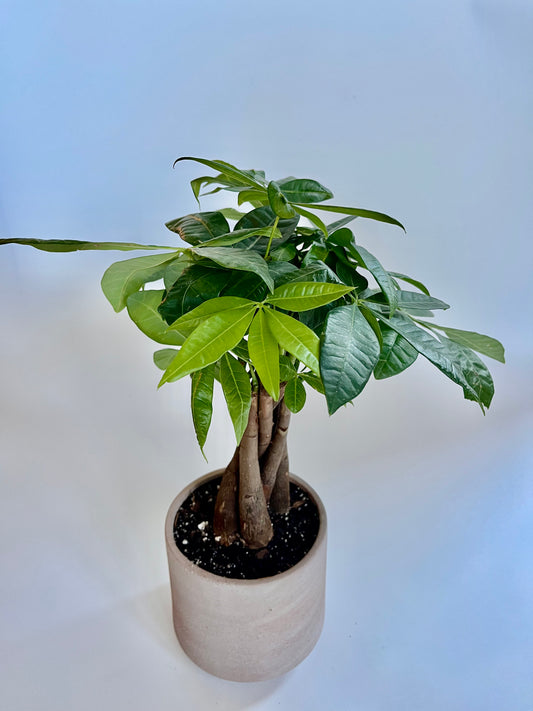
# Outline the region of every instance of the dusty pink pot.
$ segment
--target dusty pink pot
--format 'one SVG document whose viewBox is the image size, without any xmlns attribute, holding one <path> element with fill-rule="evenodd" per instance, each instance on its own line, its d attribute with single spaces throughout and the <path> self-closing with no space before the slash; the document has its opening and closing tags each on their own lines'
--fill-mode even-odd
<svg viewBox="0 0 533 711">
<path fill-rule="evenodd" d="M 296 666 L 311 652 L 319 638 L 323 626 L 325 605 L 326 540 L 327 526 L 325 509 L 318 495 L 301 479 L 291 475 L 291 480 L 307 491 L 318 507 L 321 523 L 316 541 L 304 559 L 287 571 L 271 577 L 253 580 L 243 580 L 224 578 L 201 569 L 183 555 L 176 546 L 173 534 L 175 517 L 182 503 L 198 486 L 223 472 L 219 470 L 198 479 L 185 488 L 172 502 L 166 518 L 165 533 L 171 585 L 174 627 L 179 641 L 186 654 L 198 665 L 211 674 L 231 681 L 260 681 L 280 676 Z"/>
</svg>

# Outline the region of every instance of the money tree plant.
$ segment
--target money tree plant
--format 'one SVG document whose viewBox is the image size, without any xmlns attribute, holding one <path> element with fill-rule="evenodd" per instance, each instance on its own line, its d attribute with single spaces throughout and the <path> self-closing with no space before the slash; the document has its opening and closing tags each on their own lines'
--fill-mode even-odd
<svg viewBox="0 0 533 711">
<path fill-rule="evenodd" d="M 224 161 L 185 157 L 217 172 L 190 181 L 195 198 L 224 190 L 234 194 L 231 207 L 195 212 L 165 223 L 181 240 L 173 246 L 32 239 L 2 239 L 0 243 L 26 244 L 45 251 L 106 250 L 149 250 L 157 253 L 116 262 L 103 275 L 101 288 L 116 312 L 125 309 L 143 334 L 165 347 L 154 352 L 154 362 L 163 372 L 159 386 L 190 376 L 192 420 L 202 453 L 211 421 L 214 381 L 220 383 L 235 431 L 236 450 L 224 472 L 215 507 L 213 529 L 219 545 L 228 545 L 239 538 L 250 548 L 266 547 L 273 534 L 270 513 L 285 513 L 289 506 L 289 470 L 287 435 L 291 413 L 298 413 L 305 404 L 307 386 L 324 395 L 330 415 L 360 394 L 371 376 L 381 380 L 401 373 L 421 355 L 462 388 L 465 397 L 488 409 L 494 393 L 492 377 L 476 352 L 504 362 L 504 349 L 497 340 L 477 333 L 439 325 L 432 320 L 433 312 L 450 308 L 447 303 L 431 295 L 423 283 L 405 274 L 388 271 L 372 253 L 359 244 L 350 225 L 356 218 L 372 219 L 404 229 L 399 221 L 377 211 L 331 205 L 332 192 L 317 181 L 291 177 L 269 181 L 263 171 L 242 170 Z M 341 215 L 328 225 L 320 215 Z"/>
</svg>

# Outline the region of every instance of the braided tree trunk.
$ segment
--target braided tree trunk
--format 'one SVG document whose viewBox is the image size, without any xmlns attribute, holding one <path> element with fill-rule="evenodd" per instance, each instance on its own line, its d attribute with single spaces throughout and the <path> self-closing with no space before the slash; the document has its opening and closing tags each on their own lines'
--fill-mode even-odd
<svg viewBox="0 0 533 711">
<path fill-rule="evenodd" d="M 286 513 L 289 509 L 289 466 L 287 448 L 287 435 L 290 419 L 290 412 L 284 401 L 284 385 L 281 389 L 280 401 L 275 402 L 262 386 L 253 394 L 247 427 L 241 441 L 223 475 L 215 506 L 214 521 L 214 532 L 222 545 L 229 545 L 240 536 L 251 549 L 264 548 L 274 536 L 269 510 L 274 513 Z"/>
</svg>

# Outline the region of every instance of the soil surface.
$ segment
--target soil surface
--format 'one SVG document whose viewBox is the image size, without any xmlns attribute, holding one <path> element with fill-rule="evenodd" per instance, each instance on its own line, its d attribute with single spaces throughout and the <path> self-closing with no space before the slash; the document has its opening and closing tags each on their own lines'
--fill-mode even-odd
<svg viewBox="0 0 533 711">
<path fill-rule="evenodd" d="M 179 550 L 190 560 L 200 567 L 214 574 L 227 578 L 254 579 L 272 576 L 287 570 L 300 561 L 311 548 L 318 534 L 320 520 L 317 507 L 305 491 L 292 482 L 290 485 L 291 507 L 287 514 L 271 514 L 274 535 L 267 547 L 259 550 L 250 550 L 239 540 L 227 547 L 215 542 L 212 526 L 215 501 L 221 478 L 217 477 L 199 487 L 187 498 L 178 511 L 174 524 L 174 539 Z"/>
</svg>

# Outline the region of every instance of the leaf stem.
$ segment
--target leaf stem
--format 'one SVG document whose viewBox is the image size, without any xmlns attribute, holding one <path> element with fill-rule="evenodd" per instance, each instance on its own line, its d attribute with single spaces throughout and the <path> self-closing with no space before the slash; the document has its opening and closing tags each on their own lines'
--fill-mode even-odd
<svg viewBox="0 0 533 711">
<path fill-rule="evenodd" d="M 266 260 L 269 254 L 270 249 L 274 235 L 276 229 L 280 218 L 277 216 L 273 225 L 266 251 L 264 259 Z"/>
</svg>

